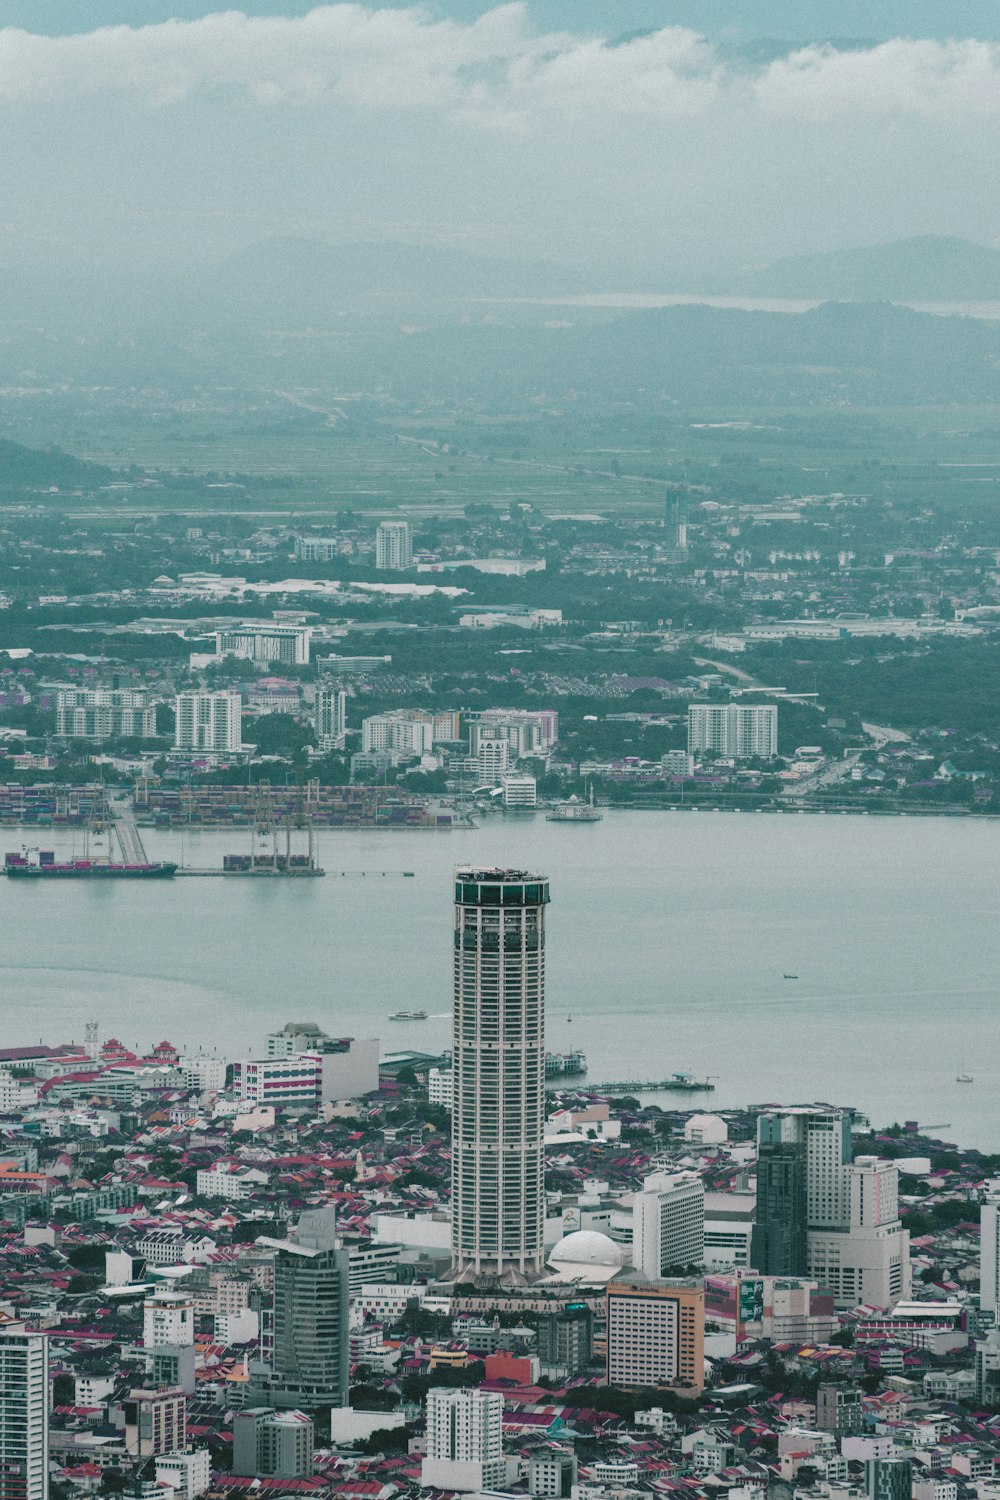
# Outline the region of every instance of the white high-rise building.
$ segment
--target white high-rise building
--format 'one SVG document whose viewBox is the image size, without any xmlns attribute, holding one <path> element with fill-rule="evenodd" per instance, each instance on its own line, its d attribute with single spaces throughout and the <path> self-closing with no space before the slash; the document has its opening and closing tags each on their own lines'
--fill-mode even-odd
<svg viewBox="0 0 1000 1500">
<path fill-rule="evenodd" d="M 431 753 L 434 740 L 434 718 L 419 711 L 399 710 L 389 710 L 384 713 L 370 716 L 362 721 L 362 753 L 390 751 L 419 756 Z"/>
<path fill-rule="evenodd" d="M 645 1179 L 642 1190 L 633 1197 L 632 1261 L 635 1269 L 652 1279 L 658 1279 L 672 1269 L 701 1265 L 704 1260 L 705 1195 L 703 1182 L 694 1172 L 658 1173 Z"/>
<path fill-rule="evenodd" d="M 421 1468 L 421 1487 L 460 1491 L 479 1491 L 499 1488 L 504 1484 L 506 1467 L 502 1451 L 503 1398 L 501 1393 L 436 1387 L 428 1390 L 426 1406 L 426 1455 Z"/>
<path fill-rule="evenodd" d="M 241 752 L 243 748 L 241 725 L 241 695 L 237 692 L 228 690 L 214 691 L 192 691 L 177 694 L 175 701 L 175 749 L 213 754 Z"/>
<path fill-rule="evenodd" d="M 409 523 L 404 521 L 384 521 L 378 526 L 376 534 L 376 567 L 382 571 L 404 571 L 412 568 L 412 531 Z"/>
<path fill-rule="evenodd" d="M 519 870 L 459 867 L 455 877 L 454 992 L 453 1017 L 452 1210 L 453 1269 L 458 1274 L 498 1276 L 509 1271 L 524 1275 L 540 1272 L 543 1265 L 544 1193 L 544 912 L 550 896 L 546 878 Z"/>
<path fill-rule="evenodd" d="M 323 751 L 339 750 L 344 747 L 346 730 L 346 691 L 330 684 L 319 683 L 316 688 L 314 706 L 314 724 L 318 748 Z"/>
<path fill-rule="evenodd" d="M 1000 1305 L 1000 1179 L 992 1179 L 987 1186 L 987 1195 L 981 1207 L 980 1218 L 981 1235 L 980 1240 L 980 1305 L 982 1310 L 996 1314 Z"/>
<path fill-rule="evenodd" d="M 26 1331 L 23 1324 L 12 1324 L 0 1330 L 0 1496 L 5 1500 L 49 1500 L 49 1386 L 48 1341 L 45 1335 Z"/>
<path fill-rule="evenodd" d="M 847 1168 L 848 1222 L 839 1229 L 810 1229 L 808 1236 L 809 1275 L 832 1290 L 839 1308 L 863 1303 L 887 1309 L 911 1294 L 911 1271 L 909 1255 L 909 1231 L 903 1228 L 899 1219 L 898 1168 L 894 1162 L 861 1155 Z"/>
<path fill-rule="evenodd" d="M 510 762 L 510 746 L 508 740 L 482 737 L 479 741 L 476 759 L 477 763 L 477 776 L 482 785 L 496 785 L 507 772 Z"/>
<path fill-rule="evenodd" d="M 165 1288 L 158 1288 L 143 1304 L 143 1342 L 145 1350 L 194 1344 L 194 1302 L 190 1295 Z"/>
<path fill-rule="evenodd" d="M 777 754 L 777 705 L 747 705 L 731 704 L 691 704 L 688 713 L 688 752 L 696 755 L 701 752 L 711 751 L 728 758 L 742 759 L 757 758 L 769 759 Z"/>
</svg>

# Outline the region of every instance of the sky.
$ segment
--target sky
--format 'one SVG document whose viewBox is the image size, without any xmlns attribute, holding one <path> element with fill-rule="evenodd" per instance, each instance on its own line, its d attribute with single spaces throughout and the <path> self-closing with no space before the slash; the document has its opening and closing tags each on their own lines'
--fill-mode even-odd
<svg viewBox="0 0 1000 1500">
<path fill-rule="evenodd" d="M 172 267 L 217 261 L 238 248 L 279 234 L 335 241 L 399 240 L 513 257 L 544 258 L 602 275 L 674 286 L 690 273 L 758 265 L 778 257 L 925 234 L 955 234 L 1000 248 L 1000 5 L 969 0 L 533 0 L 492 6 L 479 0 L 309 5 L 297 0 L 245 0 L 240 9 L 216 9 L 193 0 L 0 0 L 0 268 Z"/>
</svg>

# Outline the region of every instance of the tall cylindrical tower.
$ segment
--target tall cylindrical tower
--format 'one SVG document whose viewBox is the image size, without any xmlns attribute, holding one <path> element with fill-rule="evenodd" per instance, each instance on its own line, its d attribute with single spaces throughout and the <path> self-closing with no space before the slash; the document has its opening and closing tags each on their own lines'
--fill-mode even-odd
<svg viewBox="0 0 1000 1500">
<path fill-rule="evenodd" d="M 454 949 L 452 1166 L 453 1266 L 455 1273 L 499 1276 L 511 1272 L 529 1275 L 542 1270 L 544 1210 L 544 909 L 550 898 L 547 879 L 518 870 L 462 867 L 456 870 Z"/>
</svg>

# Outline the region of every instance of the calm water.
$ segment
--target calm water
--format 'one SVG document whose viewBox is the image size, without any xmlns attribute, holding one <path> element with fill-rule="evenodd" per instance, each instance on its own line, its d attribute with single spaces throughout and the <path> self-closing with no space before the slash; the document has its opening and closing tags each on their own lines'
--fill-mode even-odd
<svg viewBox="0 0 1000 1500">
<path fill-rule="evenodd" d="M 717 1077 L 714 1096 L 693 1096 L 692 1106 L 821 1099 L 857 1105 L 882 1124 L 911 1117 L 965 1144 L 1000 1150 L 1000 1046 L 995 1019 L 1000 970 L 997 875 L 1000 827 L 995 821 L 733 814 L 610 813 L 597 826 L 559 826 L 537 818 L 492 821 L 468 832 L 329 832 L 321 837 L 321 858 L 328 871 L 414 870 L 415 878 L 348 875 L 303 882 L 188 879 L 167 883 L 38 885 L 0 880 L 0 987 L 4 1045 L 81 1038 L 88 1018 L 132 1046 L 165 1038 L 239 1057 L 288 1019 L 314 1019 L 332 1033 L 380 1036 L 384 1047 L 444 1048 L 449 1032 L 452 865 L 465 861 L 529 866 L 549 875 L 548 1046 L 583 1046 L 593 1079 L 654 1078 L 682 1068 Z M 205 833 L 186 836 L 187 862 L 218 866 L 224 850 L 247 847 L 248 834 Z M 179 856 L 178 835 L 149 835 L 150 854 Z M 387 1014 L 399 1008 L 428 1010 L 426 1023 L 389 1023 Z M 963 1061 L 976 1078 L 971 1086 L 953 1081 Z"/>
</svg>

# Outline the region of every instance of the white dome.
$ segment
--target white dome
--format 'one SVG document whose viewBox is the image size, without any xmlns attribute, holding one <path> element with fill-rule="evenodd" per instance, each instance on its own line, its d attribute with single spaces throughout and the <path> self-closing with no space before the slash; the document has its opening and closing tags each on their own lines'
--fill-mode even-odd
<svg viewBox="0 0 1000 1500">
<path fill-rule="evenodd" d="M 605 1234 L 590 1230 L 580 1230 L 563 1237 L 555 1246 L 549 1258 L 552 1263 L 620 1268 L 623 1262 L 623 1251 Z"/>
</svg>

